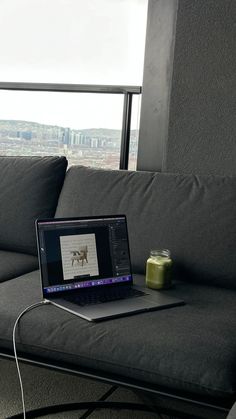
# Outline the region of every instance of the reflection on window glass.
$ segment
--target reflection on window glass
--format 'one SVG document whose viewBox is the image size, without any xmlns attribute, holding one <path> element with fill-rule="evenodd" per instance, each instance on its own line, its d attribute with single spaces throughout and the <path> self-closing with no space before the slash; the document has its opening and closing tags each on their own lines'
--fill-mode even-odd
<svg viewBox="0 0 236 419">
<path fill-rule="evenodd" d="M 123 104 L 123 95 L 81 93 L 6 91 L 0 90 L 0 155 L 66 155 L 70 165 L 77 164 L 114 169 L 119 169 Z M 131 131 L 131 150 L 137 150 L 137 142 L 136 129 Z"/>
</svg>

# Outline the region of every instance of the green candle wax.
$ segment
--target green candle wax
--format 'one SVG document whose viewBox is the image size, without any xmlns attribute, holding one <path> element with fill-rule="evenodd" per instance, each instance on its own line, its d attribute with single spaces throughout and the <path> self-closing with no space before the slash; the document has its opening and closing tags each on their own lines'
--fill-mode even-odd
<svg viewBox="0 0 236 419">
<path fill-rule="evenodd" d="M 154 257 L 150 257 L 147 261 L 146 268 L 146 283 L 147 287 L 155 289 L 159 289 L 168 288 L 171 286 L 171 271 L 172 261 L 169 257 L 163 256 L 158 256 Z"/>
</svg>

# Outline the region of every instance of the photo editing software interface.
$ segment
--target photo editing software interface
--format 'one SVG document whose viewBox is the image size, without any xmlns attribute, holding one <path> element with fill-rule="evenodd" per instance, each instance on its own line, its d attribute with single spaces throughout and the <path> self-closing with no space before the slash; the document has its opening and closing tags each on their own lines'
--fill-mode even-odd
<svg viewBox="0 0 236 419">
<path fill-rule="evenodd" d="M 121 283 L 128 283 L 132 281 L 129 250 L 126 221 L 125 217 L 121 216 L 120 217 L 85 219 L 61 220 L 52 220 L 38 221 L 38 233 L 40 260 L 41 266 L 43 289 L 43 294 L 57 293 L 79 289 L 85 289 L 89 287 Z"/>
</svg>

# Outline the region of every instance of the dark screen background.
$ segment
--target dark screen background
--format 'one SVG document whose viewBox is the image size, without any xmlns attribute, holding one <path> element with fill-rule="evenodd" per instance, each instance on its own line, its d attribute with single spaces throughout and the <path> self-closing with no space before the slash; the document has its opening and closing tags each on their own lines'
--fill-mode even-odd
<svg viewBox="0 0 236 419">
<path fill-rule="evenodd" d="M 50 231 L 51 230 L 45 231 L 45 250 L 48 268 L 47 270 L 48 284 L 45 283 L 44 286 L 58 285 L 72 282 L 76 282 L 74 278 L 64 281 L 63 276 L 63 271 L 61 257 L 60 236 L 62 236 L 95 233 L 96 246 L 99 272 L 99 275 L 95 276 L 85 276 L 84 278 L 76 279 L 76 281 L 82 281 L 88 279 L 95 279 L 112 277 L 113 273 L 111 256 L 109 244 L 109 229 L 105 226 L 101 226 L 94 228 L 68 228 L 60 230 L 61 229 Z"/>
</svg>

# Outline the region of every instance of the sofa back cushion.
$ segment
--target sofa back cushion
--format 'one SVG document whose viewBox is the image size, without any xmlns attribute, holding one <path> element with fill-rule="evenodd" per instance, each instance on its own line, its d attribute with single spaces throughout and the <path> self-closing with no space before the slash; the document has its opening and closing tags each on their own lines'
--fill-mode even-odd
<svg viewBox="0 0 236 419">
<path fill-rule="evenodd" d="M 67 165 L 67 161 L 65 157 L 0 157 L 0 248 L 3 250 L 9 250 L 32 254 L 37 254 L 35 228 L 34 223 L 36 218 L 43 217 L 53 217 L 55 212 L 58 198 L 63 183 Z"/>
<path fill-rule="evenodd" d="M 174 263 L 174 275 L 178 278 L 189 281 L 205 282 L 226 287 L 236 287 L 236 177 L 200 176 L 164 173 L 117 171 L 87 168 L 80 166 L 73 166 L 67 173 L 56 212 L 56 217 L 63 217 L 114 214 L 127 214 L 132 266 L 135 273 L 144 273 L 146 260 L 152 248 L 170 248 Z"/>
</svg>

